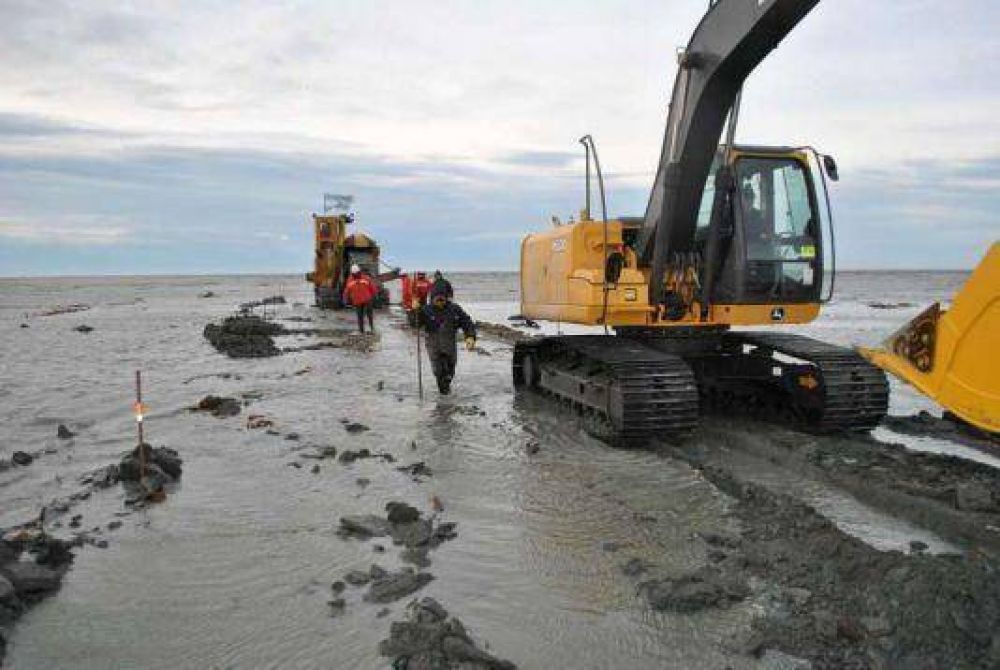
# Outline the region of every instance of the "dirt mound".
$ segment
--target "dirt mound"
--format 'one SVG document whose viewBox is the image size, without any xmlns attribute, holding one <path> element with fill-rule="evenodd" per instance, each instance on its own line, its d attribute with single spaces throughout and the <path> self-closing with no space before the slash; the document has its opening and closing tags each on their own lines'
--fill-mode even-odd
<svg viewBox="0 0 1000 670">
<path fill-rule="evenodd" d="M 202 334 L 217 350 L 233 358 L 249 358 L 278 356 L 281 352 L 274 344 L 273 337 L 283 334 L 285 329 L 282 325 L 251 315 L 229 316 L 220 324 L 207 324 Z"/>
<path fill-rule="evenodd" d="M 985 448 L 993 453 L 1000 453 L 1000 435 L 990 434 L 979 429 L 946 412 L 944 418 L 937 417 L 925 411 L 909 416 L 887 416 L 883 419 L 882 423 L 886 428 L 905 435 L 929 437 L 935 437 L 967 445 L 976 448 Z"/>
</svg>

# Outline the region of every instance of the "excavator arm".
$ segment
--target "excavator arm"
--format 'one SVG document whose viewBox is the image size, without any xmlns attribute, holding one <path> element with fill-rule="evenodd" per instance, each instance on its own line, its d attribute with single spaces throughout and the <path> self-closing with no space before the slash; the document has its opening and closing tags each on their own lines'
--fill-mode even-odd
<svg viewBox="0 0 1000 670">
<path fill-rule="evenodd" d="M 641 263 L 652 268 L 650 280 L 650 304 L 662 304 L 664 290 L 664 275 L 671 252 L 690 250 L 693 242 L 699 205 L 728 113 L 748 76 L 820 0 L 718 0 L 709 10 L 695 31 L 687 47 L 678 57 L 679 67 L 673 90 L 659 165 L 647 207 L 637 249 Z"/>
</svg>

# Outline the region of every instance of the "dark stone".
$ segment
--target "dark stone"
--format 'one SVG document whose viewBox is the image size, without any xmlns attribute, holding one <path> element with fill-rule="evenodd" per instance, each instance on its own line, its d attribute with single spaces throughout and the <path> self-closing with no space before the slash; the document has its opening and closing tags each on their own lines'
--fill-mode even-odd
<svg viewBox="0 0 1000 670">
<path fill-rule="evenodd" d="M 371 579 L 369 573 L 357 570 L 352 570 L 344 575 L 344 581 L 351 586 L 360 586 L 368 583 Z"/>
<path fill-rule="evenodd" d="M 107 529 L 110 531 L 116 530 L 122 527 L 123 522 L 119 520 L 115 520 L 107 523 Z"/>
<path fill-rule="evenodd" d="M 639 586 L 654 609 L 688 613 L 743 600 L 751 594 L 746 584 L 736 579 L 725 576 L 716 567 L 706 567 L 689 574 L 674 578 L 646 582 Z"/>
<path fill-rule="evenodd" d="M 288 433 L 285 437 L 286 440 L 291 441 L 297 441 L 301 438 L 300 437 L 298 433 L 292 432 L 293 433 Z"/>
<path fill-rule="evenodd" d="M 606 541 L 602 543 L 602 550 L 606 552 L 614 553 L 620 550 L 621 546 L 619 543 L 611 541 Z"/>
<path fill-rule="evenodd" d="M 318 474 L 320 471 L 320 467 L 317 463 L 317 465 L 312 465 L 314 466 L 310 470 L 312 474 Z"/>
<path fill-rule="evenodd" d="M 387 571 L 376 564 L 371 564 L 369 571 L 369 575 L 372 580 L 382 579 L 388 575 Z"/>
<path fill-rule="evenodd" d="M 381 604 L 392 602 L 411 594 L 420 589 L 434 579 L 431 574 L 414 572 L 410 569 L 405 568 L 399 572 L 388 574 L 380 579 L 372 581 L 368 591 L 364 596 L 365 601 Z"/>
<path fill-rule="evenodd" d="M 340 614 L 345 610 L 346 606 L 346 601 L 342 598 L 336 598 L 329 601 L 328 600 L 328 604 L 331 608 L 331 615 L 336 616 Z"/>
<path fill-rule="evenodd" d="M 12 455 L 11 460 L 15 465 L 22 466 L 28 466 L 34 461 L 34 457 L 26 452 L 22 451 L 15 451 Z"/>
<path fill-rule="evenodd" d="M 420 512 L 415 508 L 405 503 L 393 501 L 386 504 L 385 508 L 388 514 L 387 517 L 389 522 L 395 524 L 405 524 L 417 521 L 420 517 Z"/>
<path fill-rule="evenodd" d="M 349 433 L 354 434 L 365 432 L 371 429 L 363 424 L 355 422 L 351 422 L 344 424 L 344 429 Z"/>
<path fill-rule="evenodd" d="M 406 608 L 406 620 L 391 623 L 389 637 L 381 642 L 379 648 L 380 655 L 395 659 L 392 667 L 413 670 L 420 668 L 465 668 L 483 670 L 516 670 L 516 666 L 508 661 L 501 660 L 478 648 L 467 633 L 463 624 L 456 618 L 450 617 L 448 613 L 438 602 L 431 598 L 424 598 L 419 601 L 414 600 Z"/>
<path fill-rule="evenodd" d="M 20 597 L 44 594 L 54 591 L 59 588 L 64 571 L 31 562 L 19 561 L 0 566 L 0 572 L 14 587 L 16 594 Z"/>
<path fill-rule="evenodd" d="M 910 551 L 913 553 L 919 553 L 925 551 L 929 548 L 925 542 L 917 540 L 913 540 L 909 542 Z"/>
<path fill-rule="evenodd" d="M 69 528 L 77 528 L 81 526 L 82 520 L 82 514 L 79 514 L 72 517 L 69 523 Z"/>
<path fill-rule="evenodd" d="M 220 397 L 212 395 L 207 395 L 191 410 L 196 411 L 205 411 L 211 413 L 213 416 L 221 418 L 239 415 L 242 410 L 242 404 L 239 400 L 229 397 Z"/>
<path fill-rule="evenodd" d="M 432 470 L 422 461 L 420 461 L 415 463 L 398 467 L 396 469 L 413 477 L 429 477 L 433 475 Z"/>
<path fill-rule="evenodd" d="M 57 437 L 61 439 L 72 439 L 76 434 L 69 430 L 68 427 L 63 424 L 59 424 L 57 428 Z"/>
<path fill-rule="evenodd" d="M 83 324 L 74 328 L 75 331 L 82 333 L 91 333 L 94 329 L 93 327 Z"/>
<path fill-rule="evenodd" d="M 97 548 L 104 549 L 108 548 L 109 545 L 107 540 L 101 539 L 99 540 L 98 540 L 94 543 Z"/>
<path fill-rule="evenodd" d="M 136 481 L 140 480 L 139 463 L 139 449 L 142 447 L 147 469 L 145 477 L 154 479 L 165 478 L 167 483 L 180 478 L 182 471 L 182 460 L 175 450 L 165 447 L 153 448 L 149 445 L 144 443 L 125 455 L 119 465 L 118 477 L 124 481 Z"/>
<path fill-rule="evenodd" d="M 233 358 L 250 358 L 275 356 L 281 353 L 274 343 L 273 337 L 282 334 L 285 330 L 282 325 L 251 315 L 241 315 L 226 318 L 221 324 L 207 324 L 202 334 L 217 350 Z"/>
<path fill-rule="evenodd" d="M 527 443 L 525 447 L 526 454 L 533 455 L 538 454 L 540 450 L 540 446 L 539 442 L 532 440 Z"/>
<path fill-rule="evenodd" d="M 363 488 L 368 486 L 371 482 L 370 479 L 366 478 L 358 478 L 355 483 L 359 486 Z"/>
<path fill-rule="evenodd" d="M 340 527 L 338 532 L 348 536 L 355 536 L 364 538 L 373 537 L 379 537 L 389 535 L 391 529 L 389 524 L 386 520 L 374 515 L 347 515 L 340 517 Z"/>
<path fill-rule="evenodd" d="M 332 583 L 331 586 L 333 593 L 341 593 L 346 587 L 345 581 L 337 580 Z"/>
</svg>

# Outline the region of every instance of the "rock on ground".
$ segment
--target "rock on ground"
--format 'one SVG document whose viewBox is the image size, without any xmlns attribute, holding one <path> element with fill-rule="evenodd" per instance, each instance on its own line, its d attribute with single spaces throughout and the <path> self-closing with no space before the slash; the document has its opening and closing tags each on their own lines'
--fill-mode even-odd
<svg viewBox="0 0 1000 670">
<path fill-rule="evenodd" d="M 397 573 L 387 573 L 377 579 L 372 580 L 369 587 L 363 598 L 366 601 L 380 604 L 384 604 L 398 600 L 417 591 L 434 579 L 432 574 L 415 571 L 411 568 L 403 568 Z"/>
<path fill-rule="evenodd" d="M 59 424 L 57 430 L 57 437 L 61 439 L 71 439 L 76 435 L 68 427 L 63 424 Z"/>
<path fill-rule="evenodd" d="M 745 600 L 750 594 L 748 586 L 737 577 L 723 574 L 721 570 L 709 565 L 694 572 L 677 577 L 645 582 L 640 587 L 654 609 L 681 612 L 693 612 L 712 607 L 718 607 Z"/>
<path fill-rule="evenodd" d="M 394 659 L 393 668 L 400 670 L 417 670 L 427 668 L 441 669 L 462 668 L 468 670 L 515 670 L 516 666 L 509 661 L 499 659 L 478 647 L 471 638 L 460 620 L 452 616 L 433 598 L 426 597 L 418 601 L 414 600 L 406 608 L 406 620 L 391 623 L 389 638 L 380 642 L 380 655 Z"/>
<path fill-rule="evenodd" d="M 211 395 L 207 395 L 199 401 L 197 405 L 191 408 L 191 411 L 202 411 L 211 413 L 213 416 L 221 418 L 239 415 L 242 410 L 242 404 L 239 400 L 229 397 L 222 397 Z"/>
<path fill-rule="evenodd" d="M 285 330 L 282 325 L 251 315 L 226 317 L 221 324 L 207 324 L 202 334 L 217 350 L 232 358 L 250 358 L 275 356 L 281 353 L 274 343 L 273 337 L 282 334 Z"/>
<path fill-rule="evenodd" d="M 126 453 L 118 466 L 118 478 L 125 482 L 139 482 L 142 478 L 150 490 L 155 490 L 180 478 L 182 471 L 182 460 L 176 451 L 167 447 L 160 447 L 154 448 L 144 443 L 131 451 Z M 145 461 L 146 472 L 140 474 L 140 448 Z"/>
</svg>

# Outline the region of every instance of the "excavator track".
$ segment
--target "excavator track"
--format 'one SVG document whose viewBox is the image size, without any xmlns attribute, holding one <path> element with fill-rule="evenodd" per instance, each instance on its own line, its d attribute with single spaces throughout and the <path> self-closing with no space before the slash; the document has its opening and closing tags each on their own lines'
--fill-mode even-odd
<svg viewBox="0 0 1000 670">
<path fill-rule="evenodd" d="M 868 362 L 855 351 L 794 334 L 754 332 L 729 332 L 723 337 L 722 354 L 691 362 L 699 372 L 699 381 L 706 405 L 728 409 L 735 404 L 753 409 L 772 410 L 793 415 L 804 428 L 821 433 L 869 431 L 875 427 L 887 413 L 889 389 L 884 372 Z"/>
<path fill-rule="evenodd" d="M 697 426 L 699 413 L 699 394 L 693 371 L 680 356 L 661 352 L 634 341 L 619 337 L 579 335 L 541 338 L 517 343 L 514 351 L 513 374 L 516 387 L 527 388 L 555 398 L 581 415 L 585 429 L 600 439 L 623 446 L 640 443 L 650 438 L 677 437 L 687 435 Z"/>
</svg>

